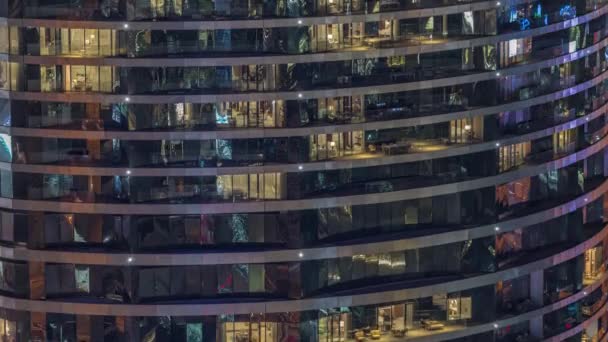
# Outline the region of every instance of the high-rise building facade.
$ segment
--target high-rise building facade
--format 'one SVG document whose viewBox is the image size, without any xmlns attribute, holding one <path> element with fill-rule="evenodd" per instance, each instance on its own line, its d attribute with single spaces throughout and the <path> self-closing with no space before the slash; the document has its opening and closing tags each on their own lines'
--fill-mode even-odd
<svg viewBox="0 0 608 342">
<path fill-rule="evenodd" d="M 608 322 L 608 192 L 608 0 L 0 0 L 0 337 L 2 341 L 287 342 L 391 341 L 523 342 L 528 341 L 607 341 Z"/>
</svg>

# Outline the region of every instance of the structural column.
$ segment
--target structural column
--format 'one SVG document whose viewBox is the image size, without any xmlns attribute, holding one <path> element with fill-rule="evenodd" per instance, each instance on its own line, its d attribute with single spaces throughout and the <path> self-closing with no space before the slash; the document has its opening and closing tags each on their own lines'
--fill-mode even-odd
<svg viewBox="0 0 608 342">
<path fill-rule="evenodd" d="M 530 276 L 530 297 L 535 307 L 539 308 L 544 306 L 544 270 L 539 270 L 531 273 Z M 540 316 L 536 316 L 530 319 L 530 333 L 534 338 L 539 339 L 543 339 L 543 315 Z"/>
</svg>

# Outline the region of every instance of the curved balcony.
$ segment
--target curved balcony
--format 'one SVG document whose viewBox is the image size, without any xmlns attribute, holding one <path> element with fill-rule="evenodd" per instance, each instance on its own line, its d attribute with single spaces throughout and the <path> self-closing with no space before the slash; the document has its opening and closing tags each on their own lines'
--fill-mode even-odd
<svg viewBox="0 0 608 342">
<path fill-rule="evenodd" d="M 95 103 L 142 103 L 157 104 L 186 102 L 191 103 L 214 103 L 218 101 L 257 101 L 261 100 L 270 101 L 277 99 L 290 100 L 297 100 L 346 96 L 353 96 L 371 94 L 404 92 L 403 84 L 392 84 L 387 86 L 377 87 L 367 87 L 343 88 L 330 90 L 294 91 L 284 92 L 250 93 L 207 95 L 132 95 L 128 96 L 112 94 L 66 93 L 54 93 L 15 91 L 0 91 L 0 98 L 24 100 Z M 587 75 L 576 84 L 564 89 L 558 90 L 562 86 L 543 87 L 546 89 L 535 89 L 532 93 L 532 98 L 520 95 L 502 99 L 507 103 L 491 106 L 485 106 L 481 109 L 472 107 L 467 110 L 468 115 L 476 115 L 484 111 L 490 111 L 495 112 L 511 110 L 515 107 L 524 103 L 529 106 L 568 96 L 597 85 L 608 77 L 608 73 L 604 72 L 598 75 Z M 449 106 L 445 99 L 438 104 L 428 104 L 423 112 L 428 115 L 434 112 L 446 111 L 446 106 L 454 111 L 462 107 Z M 493 74 L 494 80 L 500 80 L 502 74 Z M 412 90 L 417 89 L 414 84 L 410 84 Z M 590 76 L 595 78 L 587 80 Z"/>
<path fill-rule="evenodd" d="M 494 284 L 498 282 L 516 278 L 563 263 L 576 257 L 602 242 L 608 235 L 608 230 L 606 227 L 593 237 L 573 247 L 548 257 L 512 268 L 483 275 L 455 280 L 449 280 L 429 285 L 416 286 L 403 289 L 387 289 L 376 288 L 375 292 L 361 293 L 346 291 L 342 294 L 338 293 L 333 296 L 291 300 L 267 301 L 239 301 L 239 303 L 204 303 L 164 304 L 96 304 L 73 301 L 31 300 L 0 296 L 0 302 L 4 308 L 37 312 L 58 312 L 91 315 L 148 316 L 154 315 L 163 316 L 185 316 L 233 314 L 248 314 L 252 312 L 268 313 L 289 311 L 293 312 L 309 310 L 377 304 L 432 296 L 433 294 L 454 292 Z"/>
<path fill-rule="evenodd" d="M 548 338 L 544 339 L 543 342 L 556 342 L 563 341 L 569 338 L 574 336 L 578 333 L 582 332 L 585 328 L 592 324 L 593 324 L 603 316 L 608 308 L 608 302 L 605 302 L 603 306 L 599 309 L 590 317 L 589 317 L 583 322 L 566 331 Z M 606 340 L 606 335 L 603 336 L 602 341 Z"/>
<path fill-rule="evenodd" d="M 184 12 L 172 11 L 163 11 L 161 6 L 157 8 L 140 9 L 139 13 L 129 12 L 128 16 L 117 16 L 119 9 L 115 8 L 108 13 L 91 13 L 96 9 L 64 9 L 25 5 L 25 15 L 18 12 L 8 13 L 12 17 L 5 19 L 10 25 L 41 26 L 58 26 L 58 20 L 46 18 L 63 18 L 60 25 L 74 27 L 92 28 L 99 27 L 118 29 L 130 28 L 135 29 L 157 28 L 170 30 L 201 27 L 210 28 L 257 27 L 260 22 L 270 26 L 294 26 L 298 24 L 323 23 L 336 23 L 349 22 L 349 17 L 364 20 L 369 17 L 371 21 L 398 18 L 415 18 L 436 15 L 448 15 L 468 11 L 487 10 L 509 6 L 525 5 L 532 0 L 513 0 L 502 2 L 474 0 L 461 1 L 457 4 L 448 0 L 436 0 L 424 2 L 392 3 L 378 6 L 380 8 L 368 8 L 368 4 L 349 2 L 330 2 L 307 3 L 305 7 L 273 12 L 266 8 L 262 10 L 257 3 L 247 10 L 242 8 L 233 9 L 234 13 L 226 13 L 226 9 L 215 11 L 210 8 L 202 9 L 200 13 L 189 11 Z M 555 17 L 559 18 L 564 17 L 555 15 L 542 20 L 531 20 L 530 25 L 541 25 L 547 21 L 553 22 Z M 585 10 L 604 3 L 600 1 L 587 1 Z M 314 6 L 311 12 L 309 6 Z"/>
<path fill-rule="evenodd" d="M 476 47 L 487 45 L 494 45 L 499 42 L 522 38 L 537 36 L 562 30 L 589 22 L 606 14 L 608 10 L 608 6 L 603 6 L 597 10 L 575 18 L 552 24 L 524 31 L 507 33 L 482 37 L 472 36 L 434 37 L 433 35 L 401 36 L 396 39 L 383 40 L 380 48 L 376 42 L 379 38 L 371 37 L 366 44 L 332 52 L 304 53 L 296 53 L 285 55 L 275 53 L 261 56 L 241 54 L 237 57 L 226 55 L 216 57 L 210 56 L 199 58 L 184 56 L 180 58 L 130 58 L 114 57 L 110 58 L 102 57 L 70 57 L 28 56 L 20 57 L 14 61 L 41 64 L 72 64 L 76 63 L 90 65 L 106 65 L 138 67 L 167 66 L 183 67 L 190 66 L 222 66 L 252 64 L 278 64 L 324 62 L 405 55 L 413 55 Z"/>
<path fill-rule="evenodd" d="M 41 262 L 70 263 L 76 262 L 93 265 L 123 265 L 126 260 L 131 260 L 129 264 L 135 266 L 208 265 L 243 263 L 301 262 L 303 261 L 340 258 L 363 254 L 371 254 L 381 251 L 388 253 L 404 250 L 442 245 L 493 236 L 499 233 L 510 232 L 520 228 L 539 224 L 575 211 L 600 198 L 608 189 L 608 180 L 594 189 L 572 200 L 522 216 L 470 228 L 466 228 L 441 230 L 420 236 L 397 238 L 385 234 L 379 241 L 366 239 L 365 243 L 355 240 L 351 242 L 343 241 L 340 245 L 256 251 L 228 252 L 219 251 L 190 253 L 182 251 L 178 253 L 159 252 L 153 253 L 100 253 L 93 250 L 81 251 L 71 251 L 35 250 L 17 246 L 0 246 L 0 257 L 12 260 Z"/>
<path fill-rule="evenodd" d="M 540 173 L 562 168 L 584 159 L 602 150 L 608 143 L 608 136 L 580 151 L 559 159 L 532 166 L 525 166 L 499 175 L 435 185 L 437 182 L 417 182 L 414 188 L 387 192 L 381 187 L 372 187 L 364 192 L 374 191 L 374 193 L 356 194 L 349 190 L 333 191 L 319 197 L 302 199 L 243 202 L 228 202 L 222 197 L 223 203 L 189 204 L 115 204 L 110 202 L 102 203 L 82 203 L 83 199 L 92 198 L 88 195 L 64 198 L 72 203 L 43 200 L 14 199 L 2 198 L 0 203 L 10 209 L 51 211 L 85 213 L 130 214 L 194 214 L 203 210 L 207 213 L 257 212 L 270 211 L 296 210 L 366 204 L 371 203 L 383 203 L 442 195 L 484 188 L 510 182 L 525 177 L 535 176 Z M 410 182 L 401 182 L 399 188 L 407 188 L 415 184 Z"/>
<path fill-rule="evenodd" d="M 207 176 L 233 174 L 278 172 L 305 172 L 334 170 L 350 168 L 369 167 L 423 161 L 465 155 L 494 150 L 499 146 L 507 146 L 532 141 L 580 127 L 594 120 L 603 116 L 608 106 L 608 102 L 587 115 L 540 130 L 529 133 L 483 142 L 473 140 L 467 143 L 451 143 L 446 138 L 444 143 L 441 139 L 423 140 L 425 139 L 402 140 L 411 146 L 407 153 L 394 155 L 386 152 L 366 153 L 339 158 L 335 160 L 320 162 L 304 161 L 296 164 L 272 163 L 265 165 L 257 161 L 253 162 L 248 166 L 233 166 L 229 165 L 219 167 L 220 162 L 216 162 L 218 167 L 175 167 L 170 164 L 163 167 L 154 166 L 141 166 L 137 165 L 125 166 L 113 162 L 110 168 L 101 160 L 97 161 L 81 157 L 76 159 L 60 158 L 55 163 L 41 164 L 35 162 L 23 163 L 23 160 L 28 160 L 29 151 L 20 151 L 26 156 L 12 163 L 0 162 L 0 169 L 16 172 L 27 173 L 109 176 L 117 175 L 144 176 Z M 13 136 L 22 136 L 14 131 L 24 132 L 35 131 L 33 136 L 46 137 L 41 134 L 47 130 L 20 128 L 13 128 L 6 131 Z M 603 131 L 589 133 L 599 139 L 604 136 Z M 93 141 L 94 136 L 86 134 L 87 141 Z"/>
<path fill-rule="evenodd" d="M 396 119 L 388 118 L 381 121 L 369 121 L 365 123 L 346 123 L 337 125 L 313 126 L 298 128 L 244 128 L 221 131 L 222 127 L 217 127 L 218 131 L 181 131 L 177 130 L 153 131 L 131 131 L 125 132 L 108 129 L 103 129 L 104 123 L 98 121 L 96 130 L 92 130 L 91 120 L 84 120 L 81 125 L 84 131 L 69 129 L 7 127 L 0 128 L 3 131 L 11 135 L 24 136 L 37 136 L 65 138 L 74 138 L 81 137 L 85 130 L 87 139 L 95 138 L 100 139 L 143 140 L 158 139 L 184 139 L 188 140 L 209 139 L 248 138 L 267 138 L 289 136 L 299 136 L 311 134 L 323 134 L 345 132 L 362 129 L 368 130 L 407 127 L 415 125 L 432 124 L 458 119 L 471 117 L 478 112 L 487 116 L 506 106 L 499 105 L 477 109 L 472 108 L 467 111 L 430 115 L 424 111 L 417 113 L 408 112 L 409 119 Z M 584 58 L 602 49 L 608 45 L 608 38 L 588 48 L 567 55 L 536 63 L 509 68 L 501 70 L 501 75 L 505 77 L 574 61 Z M 420 82 L 399 84 L 401 90 L 423 89 L 433 87 L 455 85 L 465 82 L 491 80 L 497 79 L 494 71 L 470 76 L 460 76 Z M 511 109 L 529 106 L 532 99 L 510 103 Z M 9 98 L 15 98 L 12 92 Z M 36 96 L 44 96 L 48 94 L 39 94 Z M 146 95 L 137 95 L 148 98 Z M 395 116 L 396 112 L 390 115 Z"/>
</svg>

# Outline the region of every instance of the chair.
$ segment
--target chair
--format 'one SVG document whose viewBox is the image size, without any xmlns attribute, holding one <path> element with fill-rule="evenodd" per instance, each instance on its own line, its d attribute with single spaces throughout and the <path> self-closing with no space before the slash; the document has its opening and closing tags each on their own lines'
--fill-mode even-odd
<svg viewBox="0 0 608 342">
<path fill-rule="evenodd" d="M 373 340 L 377 340 L 381 338 L 381 333 L 379 329 L 375 329 L 370 331 L 371 337 Z"/>
</svg>

